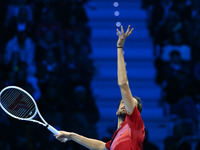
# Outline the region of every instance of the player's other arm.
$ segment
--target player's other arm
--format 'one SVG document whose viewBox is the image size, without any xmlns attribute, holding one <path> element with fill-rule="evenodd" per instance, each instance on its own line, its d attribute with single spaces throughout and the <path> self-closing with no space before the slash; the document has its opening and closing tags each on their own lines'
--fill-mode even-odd
<svg viewBox="0 0 200 150">
<path fill-rule="evenodd" d="M 124 102 L 125 107 L 128 114 L 132 114 L 133 111 L 136 105 L 136 99 L 135 101 L 130 90 L 129 84 L 127 76 L 126 68 L 124 58 L 123 52 L 123 48 L 126 38 L 132 33 L 133 29 L 133 27 L 130 31 L 130 25 L 129 25 L 127 30 L 125 34 L 122 25 L 121 28 L 121 34 L 117 28 L 117 32 L 119 37 L 117 43 L 117 56 L 118 74 L 118 84 L 120 88 L 121 92 L 122 98 Z"/>
<path fill-rule="evenodd" d="M 75 133 L 62 131 L 58 131 L 61 133 L 55 137 L 62 142 L 64 142 L 64 139 L 67 138 L 68 140 L 72 140 L 77 143 L 91 150 L 107 150 L 107 148 L 105 146 L 106 143 L 103 142 L 98 140 L 85 137 Z"/>
</svg>

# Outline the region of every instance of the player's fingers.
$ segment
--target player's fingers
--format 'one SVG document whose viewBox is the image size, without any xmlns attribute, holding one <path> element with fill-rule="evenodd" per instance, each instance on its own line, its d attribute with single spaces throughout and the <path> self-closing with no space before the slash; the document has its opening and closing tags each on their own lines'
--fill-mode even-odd
<svg viewBox="0 0 200 150">
<path fill-rule="evenodd" d="M 117 28 L 117 33 L 119 37 L 121 35 L 119 30 Z"/>
<path fill-rule="evenodd" d="M 130 25 L 129 25 L 125 34 L 125 35 L 129 35 L 128 34 L 130 30 Z"/>
<path fill-rule="evenodd" d="M 121 32 L 123 36 L 124 34 L 123 25 L 122 27 L 121 25 Z"/>
<path fill-rule="evenodd" d="M 64 139 L 62 138 L 56 138 L 57 140 L 62 141 Z"/>
<path fill-rule="evenodd" d="M 134 28 L 130 29 L 132 30 L 126 35 L 128 36 L 133 32 Z"/>
<path fill-rule="evenodd" d="M 56 139 L 60 139 L 61 137 L 58 135 L 54 135 Z"/>
<path fill-rule="evenodd" d="M 63 139 L 64 137 L 64 136 L 60 134 L 55 136 L 57 139 Z"/>
<path fill-rule="evenodd" d="M 66 141 L 66 138 L 62 138 L 64 137 L 60 138 L 57 138 L 59 141 L 64 142 Z"/>
<path fill-rule="evenodd" d="M 63 142 L 63 143 L 69 140 L 65 138 L 60 141 Z"/>
</svg>

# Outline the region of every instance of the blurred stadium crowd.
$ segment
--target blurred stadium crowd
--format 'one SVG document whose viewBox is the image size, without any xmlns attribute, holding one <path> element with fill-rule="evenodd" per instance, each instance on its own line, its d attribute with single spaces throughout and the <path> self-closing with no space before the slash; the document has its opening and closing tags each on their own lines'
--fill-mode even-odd
<svg viewBox="0 0 200 150">
<path fill-rule="evenodd" d="M 10 85 L 14 85 L 22 87 L 32 95 L 37 102 L 40 111 L 45 120 L 54 126 L 58 129 L 63 129 L 76 132 L 90 137 L 97 138 L 95 124 L 99 118 L 99 113 L 94 101 L 92 93 L 90 89 L 90 82 L 95 72 L 93 61 L 90 56 L 91 53 L 90 40 L 91 31 L 88 25 L 88 19 L 84 7 L 87 3 L 87 0 L 8 0 L 4 1 L 0 1 L 0 77 L 0 88 Z M 0 146 L 0 150 L 41 150 L 51 150 L 63 148 L 63 144 L 58 142 L 49 131 L 37 124 L 25 122 L 16 120 L 7 116 L 1 109 L 0 114 L 0 133 L 1 131 Z M 77 149 L 83 149 L 83 148 L 71 142 L 64 145 L 67 150 Z M 48 142 L 54 140 L 56 142 Z"/>
<path fill-rule="evenodd" d="M 165 150 L 189 150 L 196 147 L 196 150 L 200 149 L 199 135 L 200 111 L 200 0 L 143 0 L 142 8 L 148 12 L 148 16 L 147 23 L 150 34 L 153 40 L 155 61 L 155 66 L 157 71 L 157 75 L 155 81 L 162 89 L 161 105 L 165 108 L 165 115 L 170 117 L 174 121 L 173 136 L 167 137 L 165 140 Z"/>
</svg>

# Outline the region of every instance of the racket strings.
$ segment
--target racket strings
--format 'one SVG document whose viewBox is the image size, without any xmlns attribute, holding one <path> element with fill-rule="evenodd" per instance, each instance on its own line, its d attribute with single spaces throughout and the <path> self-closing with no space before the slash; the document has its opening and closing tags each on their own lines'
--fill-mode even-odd
<svg viewBox="0 0 200 150">
<path fill-rule="evenodd" d="M 5 91 L 4 92 L 2 96 L 2 97 L 1 101 L 3 102 L 1 102 L 6 110 L 11 113 L 11 114 L 16 115 L 16 111 L 15 113 L 14 109 L 10 109 L 8 108 L 12 106 L 13 108 L 14 106 L 13 107 L 14 104 L 14 100 L 16 100 L 17 96 L 20 96 L 18 95 L 17 95 L 17 91 L 13 89 L 10 89 Z M 18 114 L 17 116 L 19 116 Z"/>
<path fill-rule="evenodd" d="M 32 109 L 32 107 L 30 107 L 31 103 L 29 102 L 28 104 L 27 101 L 26 95 L 25 95 L 20 92 L 16 90 L 14 90 L 10 91 L 7 95 L 6 93 L 7 97 L 5 98 L 9 100 L 11 100 L 7 103 L 10 104 L 10 105 L 7 106 L 7 111 L 8 109 L 11 111 L 9 112 L 16 116 L 21 118 L 25 118 L 29 115 L 26 114 L 29 113 Z M 18 98 L 22 97 L 21 98 L 23 97 L 23 101 L 22 101 Z M 19 99 L 17 102 L 17 98 Z M 12 96 L 13 97 L 10 97 L 8 96 Z M 11 102 L 12 102 L 11 105 L 10 102 Z M 28 110 L 26 109 L 29 108 Z M 8 98 L 8 97 L 10 98 L 8 99 Z M 22 104 L 23 102 L 23 106 Z M 9 109 L 10 107 L 11 109 Z"/>
<path fill-rule="evenodd" d="M 21 111 L 21 113 L 19 114 L 21 117 L 22 118 L 27 118 L 31 112 L 33 108 L 34 110 L 35 106 L 31 99 L 25 94 L 23 92 L 23 97 L 26 97 L 22 100 L 27 104 L 25 108 L 29 108 L 27 110 L 25 109 L 21 109 L 25 111 Z M 20 94 L 22 94 L 21 92 Z M 31 102 L 33 103 L 30 103 Z"/>
<path fill-rule="evenodd" d="M 31 98 L 25 93 L 17 89 L 12 89 L 12 88 L 4 91 L 1 97 L 1 103 L 6 110 L 13 115 L 20 118 L 28 118 L 34 115 L 35 109 L 35 105 Z"/>
<path fill-rule="evenodd" d="M 10 107 L 13 102 L 14 99 L 15 101 L 17 94 L 16 96 L 16 91 L 15 93 L 13 89 L 11 89 L 6 91 L 2 94 L 1 98 L 1 102 L 5 109 L 11 113 L 12 114 L 14 114 L 14 110 L 10 109 L 8 109 L 9 105 Z"/>
</svg>

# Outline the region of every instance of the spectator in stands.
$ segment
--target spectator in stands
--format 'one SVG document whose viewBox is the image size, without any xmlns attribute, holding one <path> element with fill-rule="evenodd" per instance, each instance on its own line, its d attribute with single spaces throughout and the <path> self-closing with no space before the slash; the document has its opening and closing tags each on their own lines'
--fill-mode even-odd
<svg viewBox="0 0 200 150">
<path fill-rule="evenodd" d="M 27 90 L 33 96 L 35 100 L 38 100 L 40 97 L 40 90 L 38 86 L 38 80 L 35 76 L 35 66 L 30 66 L 28 67 L 26 63 L 22 61 L 21 62 L 20 56 L 18 52 L 14 52 L 12 55 L 11 60 L 11 62 L 6 66 L 4 71 L 6 71 L 6 75 L 5 82 L 6 80 L 6 85 L 16 85 L 21 87 Z"/>
<path fill-rule="evenodd" d="M 182 23 L 190 22 L 192 18 L 192 4 L 191 0 L 173 0 L 173 6 L 172 10 L 176 12 L 177 12 L 177 13 L 180 17 Z"/>
<path fill-rule="evenodd" d="M 181 22 L 180 17 L 176 12 L 171 12 L 167 14 L 165 18 L 163 18 L 163 23 L 159 25 L 155 35 L 155 43 L 159 44 L 161 47 L 167 44 L 169 44 L 171 39 L 173 39 L 174 33 L 175 32 L 181 33 L 180 34 L 182 38 L 181 42 L 183 42 L 187 41 L 187 29 L 186 29 L 184 24 Z"/>
<path fill-rule="evenodd" d="M 65 1 L 63 5 L 61 5 L 59 11 L 60 9 L 60 15 L 58 15 L 63 17 L 60 19 L 63 25 L 64 31 L 65 31 L 64 38 L 67 43 L 73 42 L 74 36 L 75 35 L 76 35 L 76 39 L 78 34 L 80 34 L 82 38 L 83 37 L 88 37 L 83 39 L 90 39 L 90 37 L 91 33 L 90 28 L 87 23 L 88 21 L 87 15 L 85 11 L 82 3 L 79 3 L 81 2 L 76 0 L 74 1 Z M 66 9 L 67 8 L 69 9 Z"/>
<path fill-rule="evenodd" d="M 60 19 L 64 27 L 68 29 L 70 28 L 74 28 L 73 26 L 74 26 L 74 25 L 71 25 L 69 23 L 75 22 L 75 25 L 75 27 L 80 27 L 88 22 L 88 20 L 85 10 L 83 6 L 80 2 L 81 1 L 75 0 L 64 0 L 64 4 L 63 2 L 61 6 L 60 4 L 60 9 L 59 7 L 60 13 L 59 11 L 60 15 L 58 15 L 63 17 L 61 18 Z"/>
<path fill-rule="evenodd" d="M 53 10 L 56 14 L 56 15 L 58 14 L 57 11 L 59 11 L 58 6 L 58 4 L 62 5 L 63 3 L 64 2 L 60 2 L 63 0 L 59 1 L 53 0 L 34 0 L 34 6 L 33 8 L 34 12 L 33 10 L 34 14 L 34 20 L 37 25 L 41 20 L 45 20 L 46 14 L 49 10 Z"/>
<path fill-rule="evenodd" d="M 33 14 L 32 5 L 28 3 L 28 0 L 11 0 L 8 6 L 7 10 L 6 21 L 6 25 L 9 21 L 9 20 L 13 18 L 14 17 L 18 16 L 20 8 L 23 7 L 25 7 L 27 10 L 28 11 L 27 16 L 27 20 L 31 22 L 33 22 Z"/>
<path fill-rule="evenodd" d="M 62 67 L 60 68 L 64 68 L 62 72 L 63 72 L 64 76 L 63 74 L 62 80 L 66 82 L 66 85 L 64 86 L 70 85 L 70 87 L 75 87 L 80 84 L 86 86 L 88 90 L 90 87 L 90 82 L 95 72 L 95 69 L 93 65 L 93 61 L 89 56 L 91 50 L 90 49 L 87 44 L 83 44 L 78 51 L 73 45 L 73 44 L 70 43 L 65 46 L 67 46 L 66 51 L 66 60 Z M 67 87 L 65 88 L 72 92 L 68 92 L 71 93 L 73 92 L 70 90 L 74 89 L 72 88 Z"/>
<path fill-rule="evenodd" d="M 33 23 L 28 20 L 28 12 L 26 7 L 23 6 L 19 8 L 19 11 L 17 16 L 10 19 L 7 24 L 6 27 L 6 32 L 4 33 L 6 33 L 5 37 L 6 35 L 6 40 L 8 40 L 12 38 L 13 38 L 13 37 L 18 31 L 26 29 L 27 36 L 29 37 L 33 37 Z"/>
<path fill-rule="evenodd" d="M 143 149 L 146 150 L 159 150 L 158 146 L 157 146 L 149 141 L 149 135 L 147 130 L 145 128 L 145 137 L 143 145 Z"/>
<path fill-rule="evenodd" d="M 76 1 L 72 0 L 68 1 L 64 0 L 55 1 L 57 0 L 36 0 L 32 1 L 28 0 L 11 0 L 7 1 L 0 1 L 0 32 L 1 30 L 0 41 L 1 48 L 0 55 L 0 66 L 0 70 L 1 87 L 4 87 L 11 84 L 19 86 L 27 90 L 38 102 L 42 111 L 46 111 L 48 115 L 51 110 L 55 111 L 56 117 L 59 120 L 52 120 L 58 123 L 58 127 L 65 127 L 66 123 L 62 123 L 63 117 L 70 117 L 69 108 L 70 96 L 73 92 L 75 87 L 82 84 L 87 91 L 87 98 L 83 100 L 85 101 L 89 100 L 94 105 L 94 101 L 90 87 L 90 82 L 94 73 L 92 61 L 89 55 L 91 52 L 89 37 L 90 37 L 90 28 L 87 24 L 88 20 L 83 4 L 86 4 L 87 0 Z M 6 136 L 5 139 L 0 147 L 3 148 L 12 150 L 17 149 L 55 149 L 55 143 L 49 144 L 49 139 L 42 136 L 38 137 L 33 135 L 39 131 L 23 127 L 23 123 L 16 123 L 14 119 L 9 126 L 11 132 L 14 132 L 15 127 L 22 127 L 26 130 L 23 133 L 21 130 L 17 131 L 17 136 L 13 137 Z M 97 121 L 98 117 L 86 117 L 87 113 L 85 109 L 83 109 L 84 119 L 91 123 Z M 70 93 L 66 92 L 69 84 L 72 84 Z M 72 45 L 71 52 L 67 46 L 71 41 Z M 1 124 L 2 131 L 8 130 L 5 126 Z M 65 35 L 65 46 L 62 40 Z M 55 102 L 56 96 L 59 95 L 59 99 Z M 63 33 L 63 25 L 66 30 Z M 9 144 L 5 141 L 11 141 Z M 88 69 L 89 65 L 92 69 Z"/>
<path fill-rule="evenodd" d="M 56 15 L 54 9 L 48 9 L 47 11 L 43 12 L 44 18 L 40 18 L 42 19 L 39 23 L 37 27 L 36 34 L 36 38 L 38 39 L 43 38 L 47 31 L 51 31 L 52 32 L 54 36 L 58 41 L 62 39 L 62 26 L 61 21 L 60 23 L 58 19 L 57 21 Z"/>
<path fill-rule="evenodd" d="M 192 57 L 194 62 L 198 61 L 200 57 L 200 36 L 199 38 L 200 30 L 200 26 L 199 28 L 200 20 L 200 15 L 196 15 L 193 19 L 192 23 L 191 23 L 189 32 L 190 32 L 189 36 L 190 44 L 192 47 Z"/>
<path fill-rule="evenodd" d="M 71 69 L 76 67 L 77 63 L 78 55 L 78 53 L 72 43 L 68 43 L 67 45 L 66 43 L 66 49 L 65 53 L 66 57 L 66 63 L 69 69 L 70 67 Z"/>
<path fill-rule="evenodd" d="M 156 27 L 160 26 L 161 25 L 162 25 L 166 18 L 169 13 L 170 12 L 171 12 L 173 5 L 173 0 L 157 0 L 159 1 L 155 1 L 152 6 L 151 10 L 149 10 L 150 12 L 150 18 L 148 24 L 151 35 L 154 35 L 155 33 Z"/>
<path fill-rule="evenodd" d="M 190 143 L 186 141 L 183 142 L 177 146 L 177 150 L 192 150 L 192 147 Z"/>
<path fill-rule="evenodd" d="M 47 30 L 42 34 L 44 34 L 40 39 L 39 37 L 38 42 L 36 51 L 35 56 L 36 54 L 35 58 L 37 62 L 45 61 L 46 55 L 50 54 L 51 53 L 53 53 L 53 54 L 55 58 L 54 58 L 55 60 L 53 61 L 61 62 L 61 60 L 63 56 L 63 54 L 64 48 L 62 43 L 61 40 L 57 39 L 56 35 L 55 34 L 52 30 Z M 52 51 L 50 53 L 49 52 L 49 51 Z"/>
<path fill-rule="evenodd" d="M 180 124 L 175 124 L 175 125 L 173 129 L 173 135 L 171 136 L 166 137 L 164 141 L 164 150 L 176 150 L 177 145 L 181 139 L 184 135 L 182 126 L 178 125 Z"/>
<path fill-rule="evenodd" d="M 194 63 L 193 71 L 194 73 L 194 80 L 195 92 L 195 96 L 194 96 L 196 100 L 196 104 L 197 102 L 199 105 L 200 101 L 200 62 L 198 61 Z"/>
<path fill-rule="evenodd" d="M 182 131 L 183 129 L 184 137 L 182 138 L 188 137 L 188 139 L 193 139 L 193 136 L 196 136 L 198 132 L 198 121 L 197 119 L 198 115 L 195 103 L 193 98 L 190 97 L 186 95 L 187 96 L 184 96 L 180 99 L 179 100 L 177 104 L 172 105 L 171 110 L 171 115 L 172 113 L 175 118 L 175 115 L 180 122 L 181 127 L 182 125 Z"/>
<path fill-rule="evenodd" d="M 26 28 L 24 27 L 25 28 L 20 28 L 15 36 L 6 44 L 6 47 L 4 55 L 4 59 L 5 65 L 8 65 L 11 61 L 12 57 L 15 52 L 19 54 L 20 61 L 24 61 L 22 62 L 26 63 L 27 67 L 30 67 L 35 64 L 34 60 L 35 50 L 35 44 L 30 37 L 28 37 L 26 32 Z"/>
<path fill-rule="evenodd" d="M 166 93 L 166 101 L 171 105 L 177 102 L 183 95 L 184 94 L 188 93 L 189 95 L 193 93 L 193 79 L 191 76 L 191 72 L 190 65 L 189 65 L 182 60 L 179 52 L 177 51 L 172 51 L 170 54 L 170 59 L 169 63 L 165 64 L 165 66 L 163 71 L 164 77 L 163 88 Z M 190 89 L 187 88 L 190 87 Z"/>
<path fill-rule="evenodd" d="M 40 90 L 38 86 L 38 80 L 35 76 L 35 66 L 33 58 L 34 57 L 34 46 L 31 40 L 24 35 L 22 35 L 27 33 L 19 33 L 18 39 L 11 40 L 7 45 L 6 54 L 5 52 L 4 59 L 5 61 L 3 62 L 5 75 L 3 76 L 6 82 L 6 85 L 17 85 L 23 88 L 28 87 L 26 88 L 31 87 L 29 92 L 32 93 L 33 97 L 37 100 L 39 99 L 40 95 Z M 29 46 L 33 46 L 33 47 L 29 47 Z"/>
<path fill-rule="evenodd" d="M 84 37 L 85 42 L 88 39 L 90 39 L 91 33 L 90 29 L 87 24 L 83 24 L 79 23 L 79 21 L 78 17 L 72 14 L 69 18 L 67 23 L 69 24 L 65 26 L 64 27 L 65 33 L 64 38 L 66 42 L 67 43 L 71 43 L 71 42 L 76 44 L 76 43 L 79 37 L 80 40 L 79 40 L 82 44 L 83 38 Z M 88 38 L 85 38 L 86 37 Z"/>
<path fill-rule="evenodd" d="M 153 7 L 155 4 L 159 2 L 160 4 L 160 1 L 152 0 L 151 1 L 147 0 L 142 0 L 142 7 L 141 5 L 142 9 L 146 9 L 146 10 L 150 8 L 148 7 Z"/>
<path fill-rule="evenodd" d="M 92 95 L 91 94 L 90 89 L 88 89 L 85 87 L 81 85 L 77 85 L 74 89 L 73 94 L 71 97 L 71 111 L 74 112 L 80 112 L 85 115 L 88 122 L 92 125 L 93 125 L 98 122 L 99 117 L 99 113 L 96 105 Z"/>
<path fill-rule="evenodd" d="M 38 100 L 41 98 L 41 93 L 39 85 L 39 80 L 36 75 L 36 66 L 34 65 L 35 66 L 28 67 L 28 71 L 26 79 L 26 83 L 27 82 L 31 85 L 33 90 L 32 93 L 33 98 L 37 101 Z"/>
<path fill-rule="evenodd" d="M 66 89 L 64 93 L 66 94 L 64 95 L 71 95 L 73 92 L 73 88 L 74 90 L 75 86 L 79 85 L 81 83 L 79 83 L 82 78 L 78 67 L 79 64 L 78 59 L 78 54 L 73 45 L 74 44 L 68 43 L 64 46 L 66 46 L 65 54 L 66 58 L 64 62 L 60 66 L 60 71 L 62 71 L 62 73 L 59 77 L 63 84 L 61 85 L 65 88 L 63 89 Z"/>
<path fill-rule="evenodd" d="M 81 78 L 80 83 L 88 87 L 90 87 L 90 83 L 94 74 L 95 74 L 95 69 L 93 64 L 93 60 L 90 56 L 91 50 L 89 46 L 88 47 L 88 43 L 84 42 L 83 43 L 78 52 L 77 61 L 77 66 L 80 73 Z"/>
<path fill-rule="evenodd" d="M 196 37 L 193 43 L 195 45 L 192 45 L 192 60 L 194 63 L 199 61 L 200 59 L 200 37 L 198 37 L 200 36 Z"/>
<path fill-rule="evenodd" d="M 22 61 L 21 60 L 18 52 L 13 52 L 11 57 L 11 61 L 6 65 L 5 70 L 4 70 L 6 74 L 5 76 L 5 78 L 6 76 L 5 81 L 9 82 L 5 84 L 9 84 L 8 83 L 12 84 L 16 83 L 16 75 L 19 70 L 24 72 L 24 70 L 25 72 L 27 67 L 26 63 L 25 63 Z M 20 76 L 22 77 L 20 78 L 24 78 L 24 76 Z M 3 64 L 5 65 L 4 62 Z M 24 73 L 22 74 L 24 75 Z"/>
<path fill-rule="evenodd" d="M 0 51 L 3 52 L 5 48 L 5 43 L 8 42 L 4 39 L 6 39 L 6 35 L 7 33 L 5 31 L 5 24 L 6 16 L 7 6 L 9 5 L 9 1 L 0 1 L 0 34 L 1 32 L 0 37 L 0 42 L 1 48 L 0 46 Z"/>
<path fill-rule="evenodd" d="M 163 24 L 164 24 L 165 20 L 171 12 L 176 12 L 176 13 L 180 18 L 181 23 L 183 24 L 187 22 L 191 21 L 192 13 L 192 6 L 190 1 L 186 0 L 161 0 L 153 2 L 154 3 L 149 11 L 150 17 L 152 19 L 149 19 L 148 24 L 150 31 L 151 35 L 154 35 L 156 30 L 157 30 L 157 27 Z"/>
<path fill-rule="evenodd" d="M 196 149 L 194 150 L 199 150 L 200 148 L 200 142 L 199 140 L 196 146 Z"/>
<path fill-rule="evenodd" d="M 36 76 L 38 77 L 39 81 L 39 85 L 42 92 L 42 93 L 46 93 L 47 88 L 46 88 L 47 86 L 48 88 L 50 81 L 53 85 L 50 86 L 56 85 L 55 84 L 59 85 L 59 81 L 57 82 L 52 82 L 55 81 L 56 76 L 58 76 L 60 72 L 59 62 L 57 60 L 55 54 L 56 53 L 50 50 L 48 51 L 46 51 L 44 57 L 42 61 L 38 61 L 37 64 L 37 71 Z"/>
<path fill-rule="evenodd" d="M 172 37 L 169 38 L 168 44 L 164 45 L 163 48 L 162 52 L 161 57 L 163 61 L 169 61 L 169 54 L 174 50 L 179 51 L 180 55 L 181 55 L 181 59 L 185 61 L 190 61 L 191 59 L 191 48 L 184 39 L 184 37 L 182 37 L 181 32 L 176 31 L 172 33 Z"/>
<path fill-rule="evenodd" d="M 56 19 L 56 15 L 54 10 L 52 9 L 48 9 L 44 14 L 44 19 L 38 24 L 37 28 L 36 37 L 38 40 L 38 48 L 36 52 L 36 60 L 40 61 L 40 60 L 44 58 L 44 55 L 45 51 L 49 50 L 53 50 L 55 52 L 56 58 L 59 61 L 65 61 L 64 48 L 62 33 L 63 29 L 62 30 L 62 25 L 59 20 Z M 41 53 L 42 51 L 42 55 Z"/>
<path fill-rule="evenodd" d="M 10 3 L 10 1 L 0 1 L 0 26 L 3 27 L 4 27 L 4 25 L 6 18 L 6 14 L 7 8 Z M 1 30 L 3 29 L 1 28 L 0 28 Z"/>
<path fill-rule="evenodd" d="M 3 54 L 0 50 L 0 73 L 1 71 L 0 76 L 0 87 L 2 90 L 4 86 L 4 82 L 1 81 L 5 81 L 5 79 L 6 75 L 2 72 L 6 71 L 6 69 L 3 59 Z"/>
<path fill-rule="evenodd" d="M 186 93 L 179 99 L 177 104 L 172 106 L 171 111 L 172 114 L 174 114 L 178 115 L 179 118 L 186 119 L 190 119 L 194 121 L 198 120 L 197 119 L 197 114 L 198 116 L 196 108 L 195 101 L 191 96 L 187 95 L 187 93 Z"/>
<path fill-rule="evenodd" d="M 143 0 L 145 8 L 147 8 L 147 11 L 151 10 L 151 15 L 152 17 L 149 23 L 150 32 L 153 36 L 155 44 L 155 53 L 158 58 L 156 58 L 155 64 L 157 71 L 157 75 L 156 82 L 162 86 L 163 90 L 164 96 L 171 107 L 171 113 L 177 115 L 178 119 L 183 119 L 183 123 L 181 124 L 183 132 L 179 138 L 182 141 L 174 139 L 174 136 L 165 140 L 165 149 L 171 149 L 169 150 L 178 149 L 191 149 L 191 145 L 186 141 L 185 143 L 183 142 L 184 136 L 192 136 L 196 134 L 197 130 L 196 126 L 197 116 L 196 103 L 199 103 L 199 76 L 199 63 L 198 61 L 200 57 L 199 46 L 200 40 L 199 36 L 200 32 L 199 27 L 200 19 L 199 15 L 200 9 L 200 4 L 198 0 L 164 0 L 166 5 L 161 5 L 165 3 L 158 1 L 149 1 Z M 194 70 L 194 76 L 193 72 L 192 67 Z"/>
<path fill-rule="evenodd" d="M 200 13 L 200 4 L 199 0 L 192 0 L 192 18 L 193 18 Z"/>
</svg>

